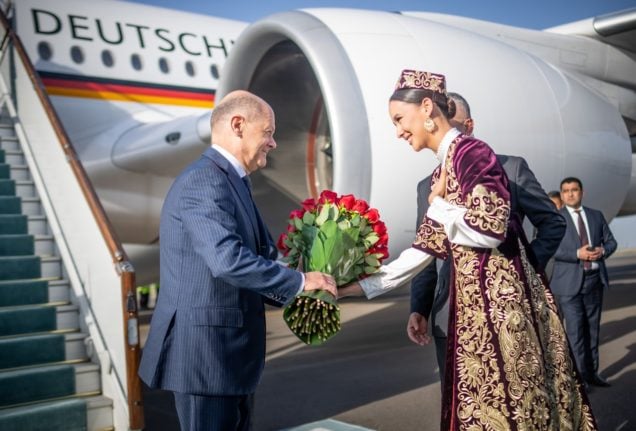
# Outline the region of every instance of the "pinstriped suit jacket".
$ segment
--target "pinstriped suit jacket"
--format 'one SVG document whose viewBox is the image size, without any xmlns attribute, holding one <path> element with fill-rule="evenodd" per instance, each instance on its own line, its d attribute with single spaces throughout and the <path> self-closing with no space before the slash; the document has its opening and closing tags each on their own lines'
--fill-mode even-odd
<svg viewBox="0 0 636 431">
<path fill-rule="evenodd" d="M 201 157 L 179 175 L 170 189 L 163 205 L 160 224 L 160 291 L 138 373 L 148 385 L 178 392 L 212 396 L 250 394 L 254 392 L 264 366 L 265 340 L 264 298 L 283 305 L 292 300 L 302 283 L 302 274 L 284 267 L 271 260 L 276 254 L 273 242 L 254 205 L 248 190 L 230 163 L 213 148 L 208 148 Z"/>
</svg>

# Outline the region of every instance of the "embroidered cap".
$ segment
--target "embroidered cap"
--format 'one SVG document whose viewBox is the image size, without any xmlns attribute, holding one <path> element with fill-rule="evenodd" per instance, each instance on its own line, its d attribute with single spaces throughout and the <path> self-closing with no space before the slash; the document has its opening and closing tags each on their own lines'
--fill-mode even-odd
<svg viewBox="0 0 636 431">
<path fill-rule="evenodd" d="M 394 90 L 409 89 L 418 89 L 429 90 L 435 93 L 438 93 L 444 96 L 447 96 L 446 89 L 445 76 L 443 75 L 429 72 L 406 69 L 401 72 L 401 73 Z"/>
</svg>

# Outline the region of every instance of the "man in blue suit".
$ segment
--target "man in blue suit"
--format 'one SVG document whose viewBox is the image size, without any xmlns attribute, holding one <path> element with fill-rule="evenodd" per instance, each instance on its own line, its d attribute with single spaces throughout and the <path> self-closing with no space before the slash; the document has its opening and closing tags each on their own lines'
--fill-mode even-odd
<svg viewBox="0 0 636 431">
<path fill-rule="evenodd" d="M 562 180 L 560 187 L 561 197 L 564 204 L 560 211 L 566 220 L 566 233 L 555 254 L 553 274 L 550 284 L 558 302 L 577 367 L 583 378 L 588 384 L 603 387 L 610 384 L 598 374 L 599 360 L 598 346 L 599 342 L 600 317 L 602 308 L 603 290 L 609 286 L 605 260 L 617 249 L 617 244 L 602 213 L 596 210 L 582 206 L 583 188 L 581 181 L 573 176 Z"/>
<path fill-rule="evenodd" d="M 275 117 L 271 107 L 262 99 L 246 91 L 235 91 L 226 96 L 214 109 L 211 120 L 212 145 L 177 177 L 165 199 L 160 222 L 160 276 L 161 288 L 139 370 L 142 380 L 152 387 L 173 391 L 181 430 L 250 430 L 253 396 L 264 366 L 265 348 L 265 323 L 264 300 L 280 306 L 288 304 L 302 290 L 324 289 L 337 296 L 335 282 L 332 277 L 318 272 L 302 273 L 282 266 L 274 261 L 277 255 L 274 243 L 252 199 L 248 175 L 266 165 L 268 152 L 276 148 L 274 139 Z"/>
</svg>

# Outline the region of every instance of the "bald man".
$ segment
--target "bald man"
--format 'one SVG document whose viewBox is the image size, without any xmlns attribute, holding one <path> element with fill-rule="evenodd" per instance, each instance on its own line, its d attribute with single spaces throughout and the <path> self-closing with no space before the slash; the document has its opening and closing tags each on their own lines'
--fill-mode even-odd
<svg viewBox="0 0 636 431">
<path fill-rule="evenodd" d="M 142 380 L 152 387 L 173 391 L 181 430 L 250 430 L 254 392 L 263 371 L 265 352 L 265 327 L 264 302 L 284 307 L 302 290 L 324 289 L 336 295 L 335 282 L 332 277 L 318 272 L 302 273 L 277 264 L 274 243 L 252 199 L 248 174 L 266 166 L 268 153 L 276 148 L 274 112 L 264 100 L 246 91 L 236 91 L 227 95 L 214 109 L 211 119 L 212 146 L 178 176 L 168 192 L 162 210 L 160 224 L 160 291 L 139 371 Z"/>
</svg>

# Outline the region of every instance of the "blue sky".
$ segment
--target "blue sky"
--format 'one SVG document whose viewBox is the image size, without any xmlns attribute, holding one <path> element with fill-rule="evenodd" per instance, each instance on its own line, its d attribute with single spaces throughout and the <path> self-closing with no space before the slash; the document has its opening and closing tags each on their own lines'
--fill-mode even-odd
<svg viewBox="0 0 636 431">
<path fill-rule="evenodd" d="M 445 0 L 440 1 L 408 0 L 302 0 L 298 1 L 282 0 L 185 0 L 178 2 L 173 0 L 128 0 L 136 2 L 209 15 L 251 22 L 273 13 L 287 10 L 312 7 L 340 7 L 397 11 L 413 10 L 444 13 L 463 16 L 527 28 L 540 29 L 616 11 L 636 6 L 636 0 L 535 0 L 531 1 L 507 0 Z"/>
</svg>

